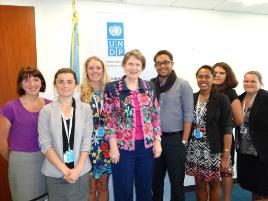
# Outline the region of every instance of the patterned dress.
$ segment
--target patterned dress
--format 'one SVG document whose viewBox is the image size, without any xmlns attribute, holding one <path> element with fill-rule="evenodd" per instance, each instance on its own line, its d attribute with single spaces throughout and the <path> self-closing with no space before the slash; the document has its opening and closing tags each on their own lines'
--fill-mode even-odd
<svg viewBox="0 0 268 201">
<path fill-rule="evenodd" d="M 194 116 L 194 120 L 193 125 L 195 125 L 195 129 L 193 129 L 191 140 L 190 140 L 186 155 L 186 174 L 190 176 L 200 177 L 199 178 L 205 181 L 211 181 L 215 180 L 219 181 L 221 180 L 221 176 L 226 175 L 232 175 L 231 169 L 226 172 L 221 173 L 220 168 L 220 164 L 222 156 L 222 153 L 211 154 L 208 138 L 206 134 L 206 120 L 207 104 L 209 100 L 207 100 L 203 102 L 198 101 L 195 109 Z M 231 164 L 231 158 L 230 161 Z"/>
<path fill-rule="evenodd" d="M 90 100 L 90 105 L 92 109 L 93 113 L 93 121 L 94 127 L 92 137 L 92 144 L 90 154 L 90 159 L 92 166 L 92 168 L 90 174 L 91 175 L 95 177 L 95 179 L 99 179 L 100 178 L 102 174 L 110 174 L 112 173 L 109 155 L 109 148 L 108 143 L 109 142 L 105 141 L 104 134 L 104 123 L 103 116 L 104 118 L 103 105 L 103 96 L 101 92 L 100 91 L 96 91 L 93 95 L 91 102 Z"/>
</svg>

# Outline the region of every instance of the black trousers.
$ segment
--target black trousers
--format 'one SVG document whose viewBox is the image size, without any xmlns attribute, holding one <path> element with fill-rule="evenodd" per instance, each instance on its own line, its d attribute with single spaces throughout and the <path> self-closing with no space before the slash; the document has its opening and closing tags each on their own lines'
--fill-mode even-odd
<svg viewBox="0 0 268 201">
<path fill-rule="evenodd" d="M 185 201 L 184 188 L 185 166 L 185 146 L 182 144 L 181 139 L 182 135 L 180 131 L 176 135 L 164 136 L 163 134 L 161 143 L 162 147 L 162 153 L 160 157 L 154 160 L 154 166 L 153 183 L 152 187 L 153 193 L 153 201 L 163 201 L 164 187 L 164 180 L 167 170 L 169 178 L 171 187 L 171 201 Z"/>
</svg>

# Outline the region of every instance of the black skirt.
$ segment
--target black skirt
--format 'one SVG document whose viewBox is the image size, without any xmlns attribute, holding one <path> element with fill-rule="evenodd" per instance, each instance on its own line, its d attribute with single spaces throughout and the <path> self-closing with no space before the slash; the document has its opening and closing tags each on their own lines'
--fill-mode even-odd
<svg viewBox="0 0 268 201">
<path fill-rule="evenodd" d="M 268 164 L 264 164 L 260 159 L 258 156 L 256 156 L 245 154 L 238 153 L 237 156 L 237 179 L 241 187 L 255 194 L 262 196 L 268 196 Z"/>
</svg>

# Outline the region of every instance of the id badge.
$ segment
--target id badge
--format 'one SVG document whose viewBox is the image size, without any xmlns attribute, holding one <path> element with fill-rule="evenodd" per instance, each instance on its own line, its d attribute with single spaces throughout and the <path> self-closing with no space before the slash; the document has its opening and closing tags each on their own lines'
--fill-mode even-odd
<svg viewBox="0 0 268 201">
<path fill-rule="evenodd" d="M 69 163 L 74 162 L 74 155 L 73 150 L 68 150 L 70 151 L 66 151 L 64 155 L 64 161 L 65 163 Z"/>
<path fill-rule="evenodd" d="M 100 127 L 97 132 L 97 136 L 99 137 L 103 137 L 104 135 L 104 127 Z"/>
<path fill-rule="evenodd" d="M 244 135 L 245 134 L 247 134 L 247 128 L 245 127 L 241 127 L 240 129 L 240 133 Z"/>
<path fill-rule="evenodd" d="M 202 138 L 203 134 L 200 130 L 201 129 L 197 128 L 194 130 L 194 137 L 198 139 Z"/>
</svg>

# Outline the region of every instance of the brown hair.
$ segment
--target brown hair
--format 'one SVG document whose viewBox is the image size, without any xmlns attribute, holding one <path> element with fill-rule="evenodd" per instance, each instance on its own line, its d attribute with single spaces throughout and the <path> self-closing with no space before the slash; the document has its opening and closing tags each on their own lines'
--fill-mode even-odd
<svg viewBox="0 0 268 201">
<path fill-rule="evenodd" d="M 54 77 L 54 83 L 53 81 L 54 85 L 56 84 L 56 80 L 58 75 L 64 73 L 69 73 L 73 75 L 75 82 L 75 84 L 78 84 L 76 75 L 74 71 L 72 69 L 68 68 L 63 68 L 59 69 L 56 73 Z"/>
<path fill-rule="evenodd" d="M 142 70 L 144 70 L 146 65 L 146 60 L 143 54 L 137 49 L 134 49 L 126 53 L 124 57 L 122 62 L 122 66 L 124 66 L 127 62 L 131 56 L 133 56 L 137 59 L 141 61 L 142 65 Z"/>
<path fill-rule="evenodd" d="M 17 94 L 20 96 L 25 95 L 25 91 L 21 86 L 21 82 L 26 79 L 30 77 L 38 77 L 41 81 L 41 85 L 40 92 L 44 92 L 46 88 L 46 83 L 44 78 L 42 74 L 37 68 L 29 66 L 25 66 L 20 69 L 20 70 L 17 77 Z"/>
<path fill-rule="evenodd" d="M 217 63 L 213 65 L 213 67 L 214 71 L 216 67 L 220 67 L 224 69 L 226 73 L 226 78 L 224 82 L 221 86 L 218 86 L 214 85 L 217 91 L 221 92 L 224 91 L 229 88 L 234 88 L 238 85 L 238 81 L 232 69 L 227 63 L 223 62 L 218 62 L 220 63 Z"/>
<path fill-rule="evenodd" d="M 80 97 L 82 101 L 82 102 L 89 103 L 90 99 L 91 100 L 93 92 L 94 91 L 90 81 L 88 77 L 87 70 L 88 63 L 93 60 L 100 62 L 103 69 L 102 81 L 103 85 L 103 91 L 104 89 L 105 83 L 109 82 L 109 78 L 107 72 L 107 70 L 105 66 L 103 61 L 98 57 L 97 56 L 94 56 L 90 57 L 85 61 L 84 68 L 83 82 L 81 85 L 80 90 L 81 92 Z"/>
</svg>

